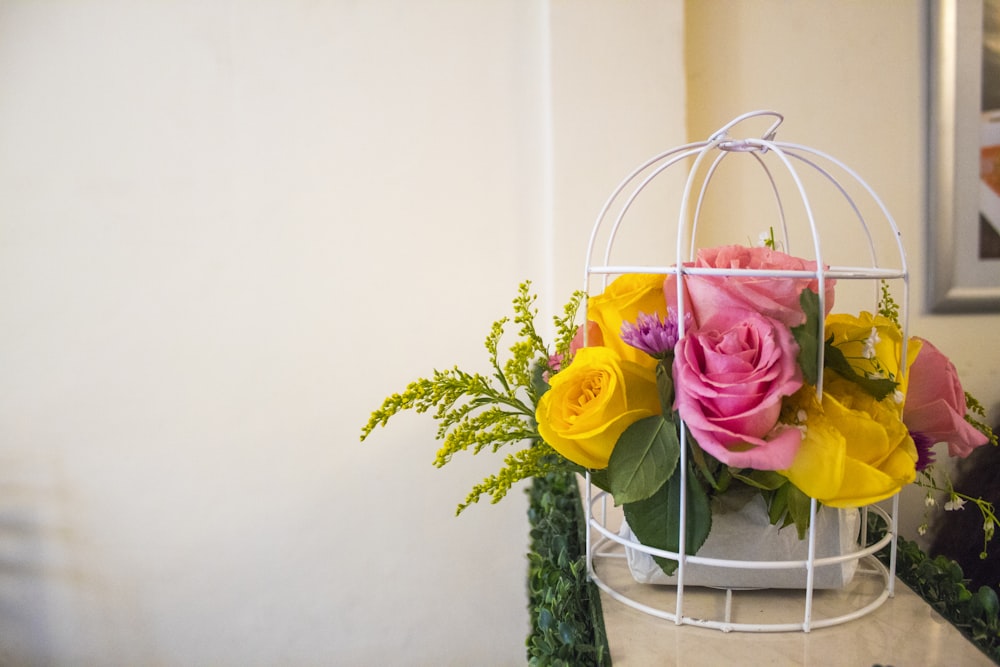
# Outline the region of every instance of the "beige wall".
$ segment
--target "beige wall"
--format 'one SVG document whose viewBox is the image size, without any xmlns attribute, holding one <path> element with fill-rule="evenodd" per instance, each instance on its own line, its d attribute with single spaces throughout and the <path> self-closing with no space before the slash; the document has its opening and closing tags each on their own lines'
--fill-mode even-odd
<svg viewBox="0 0 1000 667">
<path fill-rule="evenodd" d="M 370 411 L 413 378 L 453 364 L 487 372 L 482 341 L 525 277 L 559 305 L 577 284 L 582 238 L 612 182 L 654 143 L 683 139 L 682 8 L 679 4 L 552 1 L 188 2 L 6 2 L 0 12 L 0 542 L 0 664 L 203 665 L 524 664 L 527 504 L 519 488 L 500 506 L 475 506 L 457 520 L 453 510 L 472 485 L 497 468 L 496 460 L 457 457 L 444 471 L 433 468 L 435 425 L 427 418 L 405 417 L 361 446 L 357 436 Z"/>
<path fill-rule="evenodd" d="M 865 173 L 903 226 L 917 296 L 922 292 L 924 116 L 922 19 L 918 3 L 806 2 L 455 2 L 87 2 L 5 3 L 0 20 L 0 391 L 0 662 L 39 664 L 484 664 L 523 664 L 526 526 L 523 494 L 453 519 L 453 505 L 496 464 L 465 457 L 438 471 L 430 465 L 436 445 L 430 420 L 407 417 L 361 446 L 358 427 L 384 395 L 438 366 L 483 364 L 481 342 L 489 322 L 504 313 L 520 279 L 533 278 L 550 312 L 580 283 L 585 236 L 608 192 L 628 170 L 656 151 L 709 131 L 740 112 L 765 106 L 786 114 L 781 136 L 827 149 Z M 995 409 L 997 360 L 986 348 L 996 316 L 938 317 L 915 310 L 913 329 L 935 340 L 956 360 L 969 388 Z"/>
<path fill-rule="evenodd" d="M 760 108 L 777 110 L 786 116 L 778 139 L 810 145 L 832 154 L 859 171 L 882 198 L 900 226 L 911 271 L 911 332 L 934 341 L 955 363 L 966 387 L 987 406 L 991 421 L 1000 418 L 1000 351 L 993 345 L 1000 315 L 932 315 L 923 307 L 926 282 L 925 197 L 927 94 L 924 2 L 843 2 L 770 0 L 748 3 L 700 0 L 686 3 L 685 27 L 688 92 L 688 130 L 690 138 L 704 138 L 730 118 L 742 112 Z M 919 490 L 910 487 L 904 495 L 906 513 L 901 533 L 913 539 L 923 511 Z M 849 251 L 856 238 L 830 236 L 834 251 Z M 754 207 L 758 193 L 743 192 L 738 206 Z"/>
</svg>

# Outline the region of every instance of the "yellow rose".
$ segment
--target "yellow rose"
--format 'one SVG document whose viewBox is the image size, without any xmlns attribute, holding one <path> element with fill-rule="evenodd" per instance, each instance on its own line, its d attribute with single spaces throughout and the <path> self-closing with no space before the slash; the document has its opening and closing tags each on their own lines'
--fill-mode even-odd
<svg viewBox="0 0 1000 667">
<path fill-rule="evenodd" d="M 662 321 L 667 318 L 667 307 L 663 289 L 664 276 L 659 274 L 625 274 L 612 281 L 602 293 L 588 299 L 588 319 L 597 325 L 601 333 L 601 344 L 615 351 L 622 359 L 636 362 L 648 367 L 654 367 L 657 361 L 649 355 L 623 342 L 621 338 L 622 321 L 635 322 L 640 312 L 650 315 L 657 314 Z M 588 345 L 593 345 L 594 341 L 588 341 Z"/>
<path fill-rule="evenodd" d="M 611 348 L 592 347 L 579 349 L 569 366 L 552 377 L 550 390 L 542 396 L 536 410 L 539 432 L 544 440 L 565 458 L 587 468 L 600 469 L 607 467 L 610 455 L 618 439 L 628 426 L 641 419 L 661 413 L 654 370 L 620 358 Z"/>
<path fill-rule="evenodd" d="M 827 377 L 821 404 L 817 401 L 814 388 L 805 387 L 788 400 L 789 413 L 798 413 L 800 424 L 805 426 L 802 442 L 791 467 L 781 472 L 803 492 L 827 505 L 835 507 L 854 507 L 866 505 L 890 497 L 915 479 L 917 452 L 915 445 L 900 417 L 899 407 L 892 397 L 878 401 L 851 382 L 838 377 Z"/>
</svg>

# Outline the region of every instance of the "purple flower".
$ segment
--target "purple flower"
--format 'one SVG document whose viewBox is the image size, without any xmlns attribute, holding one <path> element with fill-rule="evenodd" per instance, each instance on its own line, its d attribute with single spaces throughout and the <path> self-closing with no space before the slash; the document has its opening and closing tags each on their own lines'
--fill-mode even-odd
<svg viewBox="0 0 1000 667">
<path fill-rule="evenodd" d="M 621 332 L 621 338 L 625 343 L 658 359 L 662 359 L 671 355 L 678 340 L 678 327 L 676 313 L 673 308 L 668 308 L 668 316 L 665 321 L 660 319 L 656 314 L 650 315 L 640 312 L 635 324 L 626 321 L 622 323 Z M 690 312 L 685 318 L 690 320 Z"/>
<path fill-rule="evenodd" d="M 916 446 L 918 457 L 916 464 L 916 472 L 922 471 L 935 462 L 935 455 L 932 448 L 935 443 L 931 437 L 920 431 L 911 431 L 910 434 Z"/>
</svg>

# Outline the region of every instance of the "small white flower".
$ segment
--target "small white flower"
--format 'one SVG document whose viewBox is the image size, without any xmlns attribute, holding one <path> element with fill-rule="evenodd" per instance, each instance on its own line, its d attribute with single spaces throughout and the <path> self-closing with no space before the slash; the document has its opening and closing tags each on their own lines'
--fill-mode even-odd
<svg viewBox="0 0 1000 667">
<path fill-rule="evenodd" d="M 986 539 L 989 540 L 993 537 L 995 530 L 994 520 L 987 518 L 984 522 L 983 528 Z"/>
<path fill-rule="evenodd" d="M 944 508 L 946 511 L 950 511 L 961 510 L 967 501 L 957 496 L 953 496 L 949 501 L 945 503 Z"/>
<path fill-rule="evenodd" d="M 932 507 L 936 505 L 936 501 L 932 494 L 927 493 L 929 494 L 925 497 L 925 506 L 930 507 Z"/>
<path fill-rule="evenodd" d="M 876 345 L 880 342 L 880 338 L 878 334 L 877 330 L 874 326 L 864 344 L 863 355 L 866 359 L 874 359 L 876 355 L 875 351 Z"/>
<path fill-rule="evenodd" d="M 804 409 L 797 410 L 796 417 L 797 421 L 801 424 L 806 424 L 808 415 Z"/>
<path fill-rule="evenodd" d="M 758 245 L 762 247 L 768 247 L 772 236 L 772 232 L 768 231 L 763 231 L 759 234 L 758 241 Z"/>
<path fill-rule="evenodd" d="M 902 404 L 905 398 L 903 392 L 897 389 L 893 394 L 893 398 L 894 402 L 898 405 Z"/>
<path fill-rule="evenodd" d="M 918 534 L 922 536 L 927 534 L 928 528 L 927 524 L 921 524 L 918 528 L 917 530 Z"/>
</svg>

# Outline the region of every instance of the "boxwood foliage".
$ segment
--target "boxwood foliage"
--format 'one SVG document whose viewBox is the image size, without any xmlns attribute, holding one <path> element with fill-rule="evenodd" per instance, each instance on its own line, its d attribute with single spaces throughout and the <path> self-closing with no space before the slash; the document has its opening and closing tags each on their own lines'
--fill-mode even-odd
<svg viewBox="0 0 1000 667">
<path fill-rule="evenodd" d="M 997 591 L 987 586 L 981 586 L 975 591 L 970 590 L 960 565 L 955 561 L 944 556 L 931 557 L 914 542 L 898 537 L 896 576 L 913 590 L 976 645 L 981 651 L 1000 666 L 1000 606 Z M 885 531 L 885 526 L 870 515 L 869 535 L 875 534 L 874 540 L 880 539 Z M 887 547 L 877 555 L 885 564 L 889 564 L 889 548 Z"/>
<path fill-rule="evenodd" d="M 585 520 L 575 473 L 559 471 L 534 478 L 528 489 L 529 500 L 530 544 L 528 580 L 531 631 L 526 640 L 528 663 L 533 666 L 601 667 L 610 666 L 611 662 L 598 588 L 587 578 L 585 554 Z"/>
</svg>

